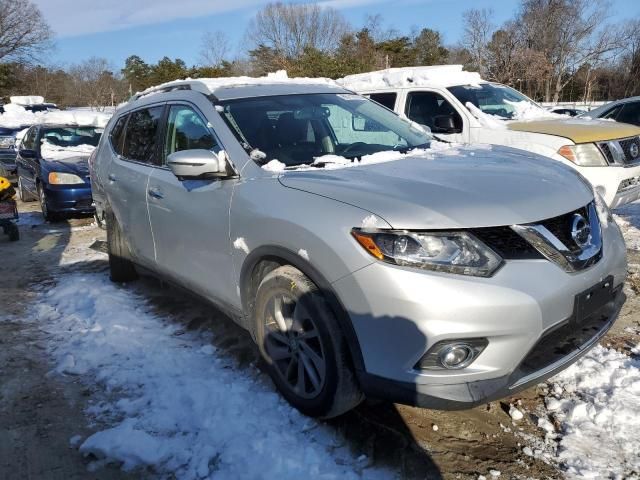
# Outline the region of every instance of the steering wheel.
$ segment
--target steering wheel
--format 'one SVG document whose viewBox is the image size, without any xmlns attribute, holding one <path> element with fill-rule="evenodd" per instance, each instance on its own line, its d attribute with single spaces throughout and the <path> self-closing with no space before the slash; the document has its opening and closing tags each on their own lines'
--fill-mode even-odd
<svg viewBox="0 0 640 480">
<path fill-rule="evenodd" d="M 347 146 L 341 153 L 347 153 L 357 147 L 362 147 L 362 146 L 366 147 L 367 145 L 366 143 L 362 142 L 356 142 Z"/>
</svg>

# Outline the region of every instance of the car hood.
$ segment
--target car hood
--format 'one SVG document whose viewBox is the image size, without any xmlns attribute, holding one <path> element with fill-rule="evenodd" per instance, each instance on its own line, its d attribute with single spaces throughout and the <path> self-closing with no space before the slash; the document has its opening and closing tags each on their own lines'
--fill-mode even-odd
<svg viewBox="0 0 640 480">
<path fill-rule="evenodd" d="M 410 156 L 400 160 L 332 170 L 288 171 L 280 176 L 280 181 L 284 186 L 323 196 L 364 209 L 382 218 L 395 229 L 451 229 L 496 226 L 529 223 L 560 215 L 582 207 L 593 199 L 592 191 L 573 170 L 556 161 L 508 147 L 461 147 L 458 152 L 429 152 L 423 156 Z"/>
<path fill-rule="evenodd" d="M 595 119 L 567 118 L 565 119 L 539 120 L 529 121 L 511 121 L 507 122 L 508 129 L 518 131 L 552 135 L 567 138 L 576 143 L 587 143 L 612 140 L 640 135 L 640 128 L 632 125 L 610 121 Z"/>
<path fill-rule="evenodd" d="M 51 160 L 43 159 L 43 166 L 46 170 L 51 171 L 76 174 L 83 179 L 89 175 L 88 156 L 75 156 L 63 159 L 55 160 Z"/>
</svg>

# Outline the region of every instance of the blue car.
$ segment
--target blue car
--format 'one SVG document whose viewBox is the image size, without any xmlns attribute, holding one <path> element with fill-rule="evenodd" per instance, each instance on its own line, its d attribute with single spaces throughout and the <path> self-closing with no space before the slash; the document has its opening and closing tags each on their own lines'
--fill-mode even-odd
<svg viewBox="0 0 640 480">
<path fill-rule="evenodd" d="M 55 125 L 33 125 L 25 135 L 18 150 L 16 159 L 18 183 L 18 196 L 22 201 L 39 200 L 44 218 L 48 221 L 55 221 L 71 215 L 92 215 L 94 211 L 89 175 L 88 158 L 92 150 L 97 146 L 103 129 L 91 126 Z"/>
</svg>

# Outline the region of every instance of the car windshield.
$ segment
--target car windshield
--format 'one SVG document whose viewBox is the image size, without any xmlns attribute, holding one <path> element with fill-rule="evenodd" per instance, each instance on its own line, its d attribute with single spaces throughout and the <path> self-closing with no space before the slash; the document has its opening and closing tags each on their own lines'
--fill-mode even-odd
<svg viewBox="0 0 640 480">
<path fill-rule="evenodd" d="M 391 111 L 359 95 L 345 94 L 305 94 L 259 97 L 221 101 L 222 116 L 238 139 L 248 151 L 257 149 L 265 155 L 252 155 L 260 164 L 276 159 L 290 167 L 313 163 L 315 158 L 332 155 L 353 159 L 378 152 L 391 150 L 406 151 L 420 147 L 428 147 L 433 138 L 421 128 L 401 119 Z"/>
<path fill-rule="evenodd" d="M 468 101 L 484 113 L 496 116 L 506 120 L 517 118 L 519 113 L 525 108 L 532 107 L 542 109 L 540 107 L 518 91 L 507 86 L 498 84 L 485 83 L 478 85 L 460 85 L 447 88 L 465 107 Z"/>
<path fill-rule="evenodd" d="M 94 127 L 76 127 L 70 126 L 68 127 L 52 127 L 43 129 L 42 141 L 47 142 L 58 147 L 65 148 L 83 145 L 97 146 L 101 136 L 103 129 Z"/>
</svg>

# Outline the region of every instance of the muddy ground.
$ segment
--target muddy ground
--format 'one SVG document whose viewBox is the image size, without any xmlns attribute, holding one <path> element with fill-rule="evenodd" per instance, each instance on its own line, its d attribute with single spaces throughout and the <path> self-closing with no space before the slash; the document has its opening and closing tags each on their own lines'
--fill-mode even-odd
<svg viewBox="0 0 640 480">
<path fill-rule="evenodd" d="M 55 282 L 56 275 L 69 271 L 106 272 L 106 256 L 96 255 L 95 260 L 63 265 L 76 252 L 104 239 L 104 232 L 91 225 L 93 219 L 74 219 L 50 225 L 43 221 L 34 204 L 20 204 L 23 220 L 21 241 L 9 244 L 7 237 L 0 235 L 0 479 L 120 479 L 153 477 L 153 472 L 124 473 L 112 466 L 95 472 L 87 471 L 90 460 L 82 457 L 69 441 L 76 434 L 86 436 L 99 427 L 84 412 L 89 403 L 104 394 L 97 387 L 83 383 L 79 377 L 57 375 L 46 351 L 47 332 L 30 318 L 29 308 L 35 298 L 34 285 Z M 523 454 L 523 433 L 542 438 L 542 434 L 536 427 L 536 413 L 542 412 L 543 398 L 539 387 L 533 387 L 513 398 L 461 412 L 432 411 L 385 403 L 365 403 L 349 414 L 330 422 L 357 451 L 365 451 L 373 464 L 390 466 L 400 472 L 403 478 L 477 478 L 493 469 L 501 472 L 501 478 L 558 478 L 563 476 L 556 466 Z M 248 335 L 211 307 L 174 290 L 170 291 L 153 278 L 143 278 L 137 288 L 145 293 L 156 309 L 188 328 L 207 328 L 215 333 L 216 345 L 242 365 L 249 365 L 257 356 Z M 629 299 L 619 320 L 603 342 L 627 353 L 637 342 L 640 329 L 639 297 L 640 289 L 640 251 L 629 251 L 631 277 L 626 289 Z M 519 401 L 529 414 L 515 426 L 506 412 L 509 403 Z M 186 304 L 191 309 L 188 318 L 181 314 Z"/>
</svg>

